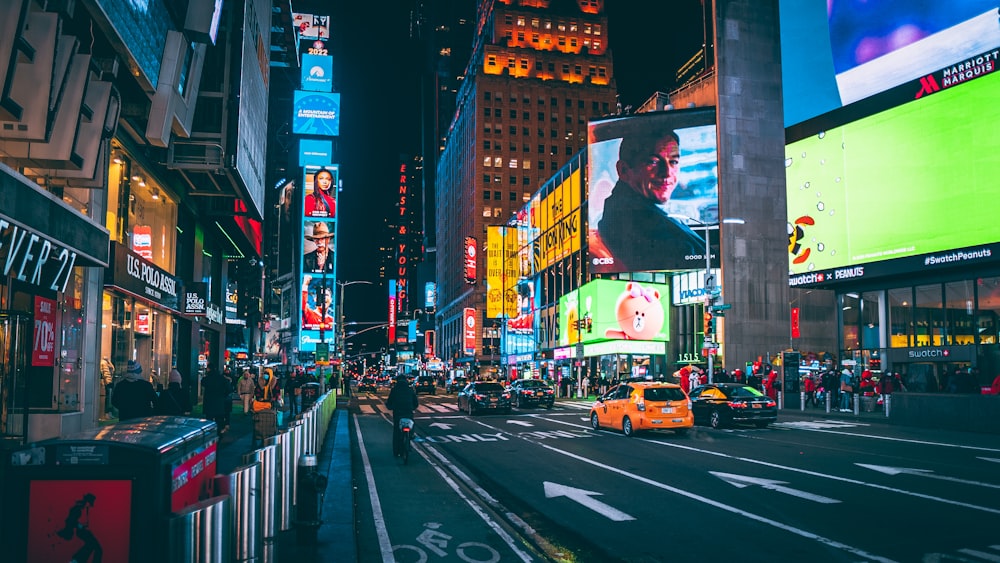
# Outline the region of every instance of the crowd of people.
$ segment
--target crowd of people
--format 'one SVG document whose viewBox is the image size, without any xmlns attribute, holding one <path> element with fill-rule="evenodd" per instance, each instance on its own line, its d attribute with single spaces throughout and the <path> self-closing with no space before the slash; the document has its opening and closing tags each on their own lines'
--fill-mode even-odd
<svg viewBox="0 0 1000 563">
<path fill-rule="evenodd" d="M 238 375 L 227 366 L 222 372 L 209 365 L 200 381 L 201 406 L 200 417 L 216 422 L 221 435 L 229 430 L 234 403 L 242 407 L 242 416 L 250 416 L 255 410 L 268 409 L 286 410 L 291 417 L 303 412 L 303 388 L 310 403 L 315 397 L 318 386 L 304 387 L 308 383 L 318 383 L 316 376 L 308 373 L 299 365 L 281 378 L 272 368 L 254 369 L 247 367 L 238 368 Z M 121 379 L 113 385 L 108 384 L 110 399 L 107 412 L 101 417 L 102 421 L 110 420 L 116 410 L 119 422 L 156 415 L 194 416 L 195 406 L 192 402 L 193 391 L 184 384 L 184 378 L 176 368 L 170 371 L 167 388 L 155 387 L 139 361 L 129 360 Z M 331 376 L 331 385 L 338 383 Z"/>
</svg>

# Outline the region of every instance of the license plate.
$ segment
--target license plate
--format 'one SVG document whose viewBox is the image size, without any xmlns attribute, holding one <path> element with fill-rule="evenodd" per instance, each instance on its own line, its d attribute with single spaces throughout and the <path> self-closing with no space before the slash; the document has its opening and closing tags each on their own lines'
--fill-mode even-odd
<svg viewBox="0 0 1000 563">
<path fill-rule="evenodd" d="M 758 409 L 762 408 L 762 405 L 758 403 L 754 403 L 751 408 Z"/>
<path fill-rule="evenodd" d="M 497 398 L 493 397 L 492 397 L 487 401 L 490 403 L 495 403 L 497 402 Z"/>
<path fill-rule="evenodd" d="M 673 407 L 665 407 L 661 409 L 661 412 L 666 414 L 673 413 L 676 411 Z"/>
</svg>

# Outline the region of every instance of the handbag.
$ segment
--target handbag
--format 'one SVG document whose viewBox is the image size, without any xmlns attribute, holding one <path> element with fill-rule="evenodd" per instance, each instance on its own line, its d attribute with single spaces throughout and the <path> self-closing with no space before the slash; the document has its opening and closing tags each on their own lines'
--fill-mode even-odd
<svg viewBox="0 0 1000 563">
<path fill-rule="evenodd" d="M 842 382 L 840 386 L 840 390 L 843 392 L 849 392 L 847 393 L 853 392 L 853 387 L 850 385 L 846 383 Z"/>
</svg>

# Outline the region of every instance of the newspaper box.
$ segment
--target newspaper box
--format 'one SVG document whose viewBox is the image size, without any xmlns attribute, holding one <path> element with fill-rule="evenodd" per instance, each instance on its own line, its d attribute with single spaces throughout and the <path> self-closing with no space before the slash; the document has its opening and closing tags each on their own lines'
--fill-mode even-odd
<svg viewBox="0 0 1000 563">
<path fill-rule="evenodd" d="M 2 504 L 7 515 L 18 514 L 19 518 L 6 518 L 0 529 L 0 545 L 4 546 L 4 561 L 19 562 L 87 560 L 95 551 L 103 552 L 103 561 L 160 561 L 168 551 L 169 520 L 186 508 L 212 496 L 212 483 L 216 473 L 216 423 L 187 417 L 157 416 L 112 424 L 60 438 L 36 443 L 9 452 L 3 461 L 6 466 Z"/>
</svg>

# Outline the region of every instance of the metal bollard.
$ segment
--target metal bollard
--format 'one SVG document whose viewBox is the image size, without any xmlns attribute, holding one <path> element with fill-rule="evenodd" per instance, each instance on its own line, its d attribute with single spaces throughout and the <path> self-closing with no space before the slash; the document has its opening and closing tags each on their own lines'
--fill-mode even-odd
<svg viewBox="0 0 1000 563">
<path fill-rule="evenodd" d="M 883 401 L 884 411 L 886 418 L 890 417 L 891 394 L 885 394 Z"/>
<path fill-rule="evenodd" d="M 297 469 L 297 478 L 298 484 L 296 504 L 296 516 L 295 523 L 297 540 L 300 545 L 315 545 L 317 541 L 317 533 L 321 524 L 320 515 L 327 482 L 327 477 L 318 473 L 317 466 L 317 457 L 313 454 L 303 454 L 299 459 Z"/>
<path fill-rule="evenodd" d="M 860 395 L 857 393 L 853 393 L 853 413 L 855 416 L 859 415 L 860 409 Z"/>
<path fill-rule="evenodd" d="M 825 390 L 825 409 L 827 414 L 831 413 L 832 391 L 828 390 Z"/>
<path fill-rule="evenodd" d="M 804 392 L 800 392 L 800 411 L 804 411 L 805 409 L 805 401 L 806 393 Z"/>
<path fill-rule="evenodd" d="M 777 408 L 779 409 L 783 409 L 784 407 L 783 397 L 783 393 L 780 389 L 776 392 L 777 402 Z"/>
</svg>

